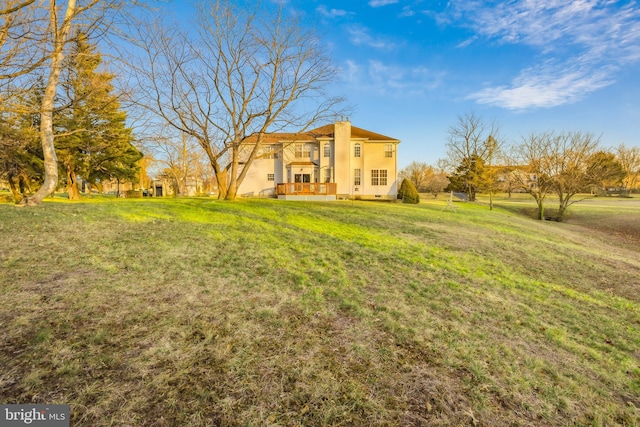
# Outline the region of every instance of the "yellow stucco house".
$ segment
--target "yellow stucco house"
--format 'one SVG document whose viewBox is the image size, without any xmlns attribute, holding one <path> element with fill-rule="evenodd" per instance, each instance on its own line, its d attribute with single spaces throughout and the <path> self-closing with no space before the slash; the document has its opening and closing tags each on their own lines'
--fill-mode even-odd
<svg viewBox="0 0 640 427">
<path fill-rule="evenodd" d="M 277 133 L 266 135 L 258 155 L 252 164 L 239 188 L 238 194 L 249 197 L 253 196 L 276 197 L 280 199 L 299 200 L 374 199 L 395 199 L 398 191 L 397 172 L 397 149 L 399 140 L 353 126 L 349 121 L 341 121 L 302 133 Z M 247 151 L 252 143 L 248 142 Z"/>
</svg>

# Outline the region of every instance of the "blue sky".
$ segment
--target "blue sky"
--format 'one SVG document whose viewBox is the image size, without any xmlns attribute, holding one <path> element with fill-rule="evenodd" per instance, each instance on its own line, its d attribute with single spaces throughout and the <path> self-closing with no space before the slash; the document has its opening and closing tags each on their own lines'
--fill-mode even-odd
<svg viewBox="0 0 640 427">
<path fill-rule="evenodd" d="M 433 164 L 446 155 L 447 130 L 463 114 L 473 112 L 500 125 L 506 141 L 517 141 L 521 136 L 538 131 L 583 131 L 601 135 L 602 147 L 640 145 L 640 5 L 634 1 L 596 0 L 519 0 L 497 1 L 455 0 L 335 0 L 299 1 L 277 0 L 288 7 L 303 11 L 309 22 L 315 22 L 341 74 L 341 80 L 335 84 L 335 92 L 346 97 L 355 110 L 350 117 L 352 124 L 402 140 L 399 157 L 401 168 L 414 160 Z"/>
</svg>

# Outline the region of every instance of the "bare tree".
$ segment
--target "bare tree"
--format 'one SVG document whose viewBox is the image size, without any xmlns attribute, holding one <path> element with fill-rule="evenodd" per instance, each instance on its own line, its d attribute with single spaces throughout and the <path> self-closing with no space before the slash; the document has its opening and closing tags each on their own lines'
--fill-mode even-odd
<svg viewBox="0 0 640 427">
<path fill-rule="evenodd" d="M 180 132 L 175 132 L 175 129 L 167 129 L 166 125 L 160 128 L 162 132 L 146 137 L 143 143 L 146 151 L 153 155 L 154 163 L 161 168 L 160 173 L 171 179 L 174 183 L 174 186 L 177 190 L 176 195 L 188 195 L 187 181 L 191 178 L 196 179 L 202 175 L 202 165 L 205 157 L 200 145 L 187 135 Z"/>
<path fill-rule="evenodd" d="M 0 6 L 0 87 L 4 98 L 0 104 L 0 109 L 11 109 L 10 95 L 24 92 L 24 81 L 19 84 L 12 84 L 19 78 L 31 73 L 43 64 L 46 59 L 46 52 L 43 48 L 42 39 L 37 35 L 45 22 L 41 2 L 34 0 L 5 0 L 4 4 Z"/>
<path fill-rule="evenodd" d="M 564 221 L 568 207 L 580 200 L 574 198 L 577 194 L 584 191 L 598 177 L 590 176 L 587 172 L 589 162 L 599 143 L 599 139 L 589 133 L 575 132 L 561 133 L 552 139 L 550 164 L 552 168 L 555 193 L 559 199 L 557 221 Z"/>
<path fill-rule="evenodd" d="M 448 159 L 452 167 L 456 169 L 458 177 L 463 181 L 462 185 L 466 188 L 470 201 L 474 201 L 477 190 L 491 188 L 487 184 L 488 172 L 500 149 L 499 134 L 499 127 L 494 123 L 488 123 L 474 113 L 468 113 L 463 116 L 459 116 L 456 124 L 450 127 L 447 145 Z M 451 178 L 452 182 L 457 181 Z"/>
<path fill-rule="evenodd" d="M 520 143 L 512 147 L 512 152 L 510 158 L 511 167 L 510 178 L 516 186 L 530 194 L 535 200 L 537 207 L 537 219 L 542 220 L 545 218 L 545 203 L 546 197 L 550 194 L 553 189 L 553 182 L 551 172 L 551 166 L 549 160 L 549 153 L 551 150 L 551 142 L 553 135 L 549 133 L 545 133 L 537 134 L 533 133 L 526 137 L 523 137 Z"/>
<path fill-rule="evenodd" d="M 400 180 L 407 179 L 411 181 L 414 185 L 418 191 L 424 191 L 425 186 L 428 175 L 433 172 L 433 168 L 426 163 L 422 162 L 413 161 L 407 166 L 400 171 L 399 170 L 398 176 Z"/>
<path fill-rule="evenodd" d="M 425 191 L 431 193 L 437 199 L 438 194 L 444 191 L 444 190 L 449 184 L 449 179 L 447 178 L 447 174 L 444 169 L 437 165 L 435 167 L 431 167 L 431 173 L 427 175 L 425 186 Z"/>
<path fill-rule="evenodd" d="M 41 117 L 40 130 L 40 137 L 43 150 L 44 162 L 44 181 L 41 187 L 34 195 L 24 198 L 20 203 L 29 205 L 41 203 L 44 198 L 55 191 L 58 183 L 58 163 L 54 145 L 53 120 L 53 114 L 56 91 L 64 57 L 64 48 L 72 28 L 72 23 L 82 9 L 77 7 L 75 0 L 69 0 L 61 22 L 59 23 L 58 9 L 55 1 L 51 0 L 49 4 L 49 13 L 52 49 L 51 50 L 47 82 L 42 100 L 40 113 Z"/>
<path fill-rule="evenodd" d="M 437 168 L 426 163 L 414 161 L 399 172 L 399 179 L 407 179 L 411 181 L 419 192 L 427 192 L 433 194 L 435 198 L 448 184 L 448 180 L 445 171 Z"/>
<path fill-rule="evenodd" d="M 598 178 L 588 171 L 588 167 L 598 145 L 599 140 L 589 133 L 571 132 L 556 134 L 549 132 L 540 134 L 533 134 L 526 138 L 514 148 L 515 157 L 524 167 L 521 173 L 517 173 L 513 176 L 520 182 L 522 188 L 529 192 L 536 201 L 538 208 L 538 219 L 544 219 L 544 202 L 547 195 L 554 192 L 558 198 L 558 206 L 557 221 L 564 221 L 567 209 L 573 204 L 581 200 L 574 197 L 583 191 Z"/>
<path fill-rule="evenodd" d="M 325 86 L 336 78 L 336 71 L 313 32 L 303 30 L 297 15 L 287 15 L 284 7 L 269 10 L 268 5 L 242 4 L 227 0 L 201 1 L 197 8 L 198 17 L 190 34 L 157 22 L 139 30 L 135 37 L 147 57 L 135 71 L 143 104 L 173 127 L 195 139 L 203 149 L 216 176 L 220 198 L 234 199 L 238 189 L 259 150 L 266 133 L 292 128 L 298 131 L 305 130 L 320 120 L 334 115 L 338 99 L 326 95 Z M 252 145 L 244 144 L 250 138 Z"/>
</svg>

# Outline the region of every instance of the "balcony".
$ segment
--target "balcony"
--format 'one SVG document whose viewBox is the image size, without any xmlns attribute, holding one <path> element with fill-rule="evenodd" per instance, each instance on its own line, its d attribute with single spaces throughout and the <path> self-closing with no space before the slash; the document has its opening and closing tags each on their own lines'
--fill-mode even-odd
<svg viewBox="0 0 640 427">
<path fill-rule="evenodd" d="M 295 200 L 336 200 L 336 195 L 337 187 L 336 183 L 282 183 L 276 185 L 276 194 L 278 199 Z"/>
</svg>

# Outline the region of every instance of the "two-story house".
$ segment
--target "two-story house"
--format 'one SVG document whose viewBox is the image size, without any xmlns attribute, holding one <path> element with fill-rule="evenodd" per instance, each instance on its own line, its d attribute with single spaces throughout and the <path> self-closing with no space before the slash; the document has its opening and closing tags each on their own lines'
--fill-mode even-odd
<svg viewBox="0 0 640 427">
<path fill-rule="evenodd" d="M 302 133 L 275 133 L 264 136 L 261 149 L 240 186 L 238 193 L 243 196 L 273 196 L 283 199 L 324 200 L 347 199 L 395 199 L 398 191 L 397 172 L 397 149 L 399 140 L 353 126 L 349 121 L 341 121 Z M 246 152 L 251 148 L 248 139 Z"/>
</svg>

